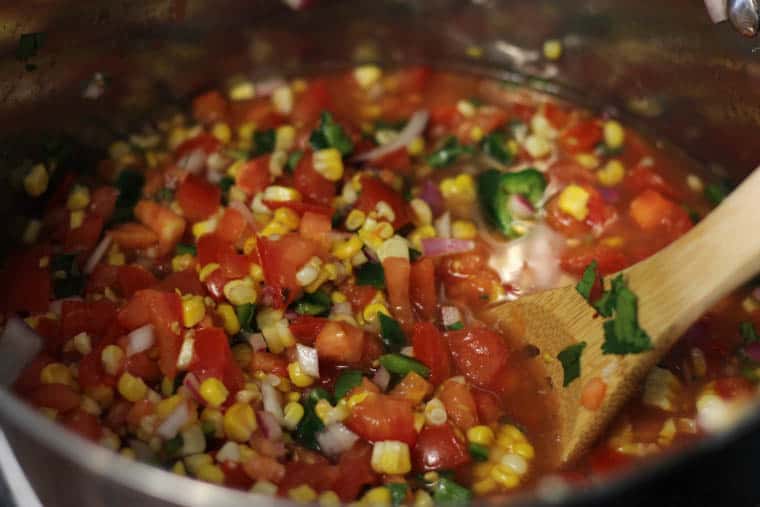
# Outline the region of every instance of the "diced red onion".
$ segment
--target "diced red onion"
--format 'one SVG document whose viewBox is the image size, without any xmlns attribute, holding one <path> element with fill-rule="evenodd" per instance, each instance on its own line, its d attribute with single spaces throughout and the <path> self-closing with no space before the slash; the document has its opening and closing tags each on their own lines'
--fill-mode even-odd
<svg viewBox="0 0 760 507">
<path fill-rule="evenodd" d="M 296 346 L 296 357 L 302 371 L 308 375 L 315 378 L 319 378 L 319 360 L 317 351 L 315 348 L 306 346 L 299 343 Z"/>
<path fill-rule="evenodd" d="M 283 412 L 279 393 L 272 385 L 266 382 L 261 383 L 262 398 L 264 410 L 274 416 L 277 421 L 281 421 L 283 417 Z"/>
<path fill-rule="evenodd" d="M 180 158 L 176 164 L 179 168 L 191 173 L 196 174 L 202 170 L 206 164 L 207 156 L 206 152 L 202 149 L 195 149 Z"/>
<path fill-rule="evenodd" d="M 190 415 L 186 403 L 182 401 L 158 427 L 156 431 L 159 436 L 166 440 L 174 438 L 182 427 L 187 423 Z"/>
<path fill-rule="evenodd" d="M 128 334 L 128 341 L 126 351 L 127 356 L 131 356 L 138 353 L 142 352 L 151 348 L 155 342 L 155 338 L 154 329 L 152 324 L 147 324 L 134 330 Z"/>
<path fill-rule="evenodd" d="M 422 184 L 420 188 L 420 193 L 419 197 L 427 203 L 431 209 L 433 216 L 439 216 L 444 210 L 444 199 L 438 185 L 432 179 L 426 179 Z"/>
<path fill-rule="evenodd" d="M 248 341 L 254 352 L 255 351 L 259 351 L 266 350 L 267 346 L 265 339 L 261 333 L 253 333 L 248 336 Z"/>
<path fill-rule="evenodd" d="M 705 5 L 707 9 L 710 18 L 713 23 L 719 23 L 725 21 L 728 17 L 728 13 L 727 0 L 705 0 Z"/>
<path fill-rule="evenodd" d="M 744 353 L 751 359 L 756 362 L 760 362 L 760 343 L 755 342 L 745 346 L 743 349 Z"/>
<path fill-rule="evenodd" d="M 279 440 L 282 436 L 282 429 L 278 420 L 272 413 L 260 410 L 256 412 L 257 419 L 260 426 L 265 437 L 270 440 Z"/>
<path fill-rule="evenodd" d="M 354 158 L 355 161 L 373 161 L 381 158 L 399 149 L 404 148 L 412 141 L 423 133 L 428 120 L 429 116 L 427 111 L 417 111 L 411 117 L 407 124 L 393 141 L 361 154 Z"/>
<path fill-rule="evenodd" d="M 375 373 L 371 381 L 380 388 L 383 392 L 388 388 L 391 378 L 390 374 L 388 370 L 381 366 Z"/>
<path fill-rule="evenodd" d="M 83 297 L 75 296 L 59 299 L 52 301 L 49 305 L 49 311 L 59 316 L 61 315 L 62 311 L 62 304 L 66 301 L 83 301 Z"/>
<path fill-rule="evenodd" d="M 8 319 L 0 339 L 0 384 L 7 385 L 12 383 L 21 372 L 26 364 L 39 353 L 43 345 L 43 339 L 19 317 L 13 316 Z"/>
<path fill-rule="evenodd" d="M 106 253 L 112 242 L 112 238 L 110 234 L 106 234 L 99 243 L 86 262 L 83 269 L 85 274 L 91 274 L 97 265 Z"/>
<path fill-rule="evenodd" d="M 254 218 L 250 208 L 240 201 L 234 201 L 229 204 L 230 208 L 234 209 L 240 213 L 249 225 L 254 225 Z"/>
<path fill-rule="evenodd" d="M 430 238 L 422 240 L 423 255 L 433 257 L 463 253 L 471 251 L 475 248 L 475 243 L 471 240 L 466 240 L 446 238 Z"/>
<path fill-rule="evenodd" d="M 215 458 L 220 463 L 225 462 L 240 463 L 240 449 L 239 444 L 233 441 L 227 441 L 217 452 Z"/>
<path fill-rule="evenodd" d="M 443 325 L 448 327 L 457 323 L 462 322 L 462 318 L 460 310 L 454 306 L 444 306 L 441 308 L 442 320 Z"/>
<path fill-rule="evenodd" d="M 531 202 L 524 196 L 520 194 L 513 194 L 509 200 L 508 206 L 514 217 L 520 219 L 532 218 L 535 213 L 535 209 Z"/>
<path fill-rule="evenodd" d="M 436 230 L 436 233 L 439 238 L 451 238 L 451 214 L 447 211 L 434 221 L 434 225 Z"/>
<path fill-rule="evenodd" d="M 188 389 L 194 400 L 202 404 L 205 404 L 205 401 L 202 397 L 200 393 L 200 383 L 198 379 L 194 373 L 187 373 L 183 380 L 183 386 Z"/>
<path fill-rule="evenodd" d="M 358 436 L 341 423 L 331 423 L 322 431 L 317 434 L 316 437 L 322 451 L 329 456 L 336 456 L 350 449 L 358 440 Z"/>
</svg>

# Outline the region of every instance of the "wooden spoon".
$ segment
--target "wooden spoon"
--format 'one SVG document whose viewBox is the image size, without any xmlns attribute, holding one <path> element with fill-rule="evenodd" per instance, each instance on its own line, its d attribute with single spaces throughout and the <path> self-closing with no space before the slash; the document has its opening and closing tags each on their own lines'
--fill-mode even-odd
<svg viewBox="0 0 760 507">
<path fill-rule="evenodd" d="M 509 336 L 522 338 L 539 349 L 542 356 L 556 358 L 558 353 L 570 345 L 584 340 L 587 344 L 582 354 L 580 377 L 563 389 L 563 367 L 557 359 L 547 364 L 547 372 L 559 398 L 559 420 L 558 465 L 568 464 L 584 454 L 647 374 L 690 326 L 715 303 L 760 272 L 760 214 L 756 208 L 760 203 L 760 170 L 756 170 L 716 209 L 689 232 L 655 255 L 623 271 L 629 287 L 638 297 L 638 322 L 652 339 L 652 350 L 643 353 L 623 355 L 604 355 L 601 349 L 604 339 L 603 320 L 573 286 L 538 293 L 489 308 L 480 317 Z M 581 405 L 581 395 L 590 382 L 606 388 L 601 405 L 593 411 Z"/>
</svg>

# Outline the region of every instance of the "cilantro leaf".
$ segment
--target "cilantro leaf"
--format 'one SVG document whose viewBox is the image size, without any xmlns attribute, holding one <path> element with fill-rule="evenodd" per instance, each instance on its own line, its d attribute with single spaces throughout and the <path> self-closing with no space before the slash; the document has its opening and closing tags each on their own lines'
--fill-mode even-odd
<svg viewBox="0 0 760 507">
<path fill-rule="evenodd" d="M 294 172 L 304 154 L 302 150 L 296 150 L 289 154 L 287 159 L 285 167 L 288 174 L 290 174 Z"/>
<path fill-rule="evenodd" d="M 304 315 L 310 315 L 315 316 L 324 315 L 328 313 L 331 307 L 331 301 L 329 296 L 323 291 L 317 291 L 310 294 L 306 294 L 294 303 L 294 309 L 297 314 Z"/>
<path fill-rule="evenodd" d="M 380 336 L 386 349 L 392 351 L 398 351 L 407 344 L 407 339 L 399 323 L 395 320 L 381 313 L 377 313 L 380 320 Z"/>
<path fill-rule="evenodd" d="M 435 504 L 447 507 L 463 507 L 470 504 L 472 497 L 472 492 L 468 489 L 460 485 L 454 481 L 446 477 L 442 477 L 433 485 L 433 497 Z"/>
<path fill-rule="evenodd" d="M 563 369 L 563 387 L 567 387 L 571 383 L 580 376 L 581 368 L 581 355 L 587 344 L 586 342 L 580 342 L 569 346 L 564 349 L 557 355 L 557 359 L 561 362 Z"/>
<path fill-rule="evenodd" d="M 402 504 L 403 504 L 406 497 L 408 487 L 406 483 L 389 483 L 385 486 L 390 490 L 391 498 L 391 502 L 393 507 L 397 507 Z"/>
<path fill-rule="evenodd" d="M 487 156 L 505 165 L 512 163 L 513 156 L 507 146 L 508 139 L 504 133 L 499 132 L 495 132 L 486 136 L 481 143 L 481 151 Z"/>
<path fill-rule="evenodd" d="M 356 284 L 362 286 L 372 286 L 378 289 L 385 289 L 385 280 L 383 268 L 381 264 L 372 262 L 367 262 L 355 270 L 356 280 Z"/>
<path fill-rule="evenodd" d="M 598 275 L 598 264 L 596 260 L 593 260 L 585 269 L 580 280 L 576 286 L 576 289 L 583 298 L 590 302 L 591 292 Z"/>
<path fill-rule="evenodd" d="M 267 154 L 273 152 L 275 147 L 276 134 L 274 129 L 269 129 L 264 131 L 258 131 L 254 132 L 252 142 L 253 146 L 251 152 L 251 156 L 255 157 Z"/>
<path fill-rule="evenodd" d="M 637 314 L 637 296 L 625 286 L 620 286 L 616 292 L 615 309 L 615 318 L 604 322 L 605 341 L 602 347 L 603 354 L 626 354 L 643 352 L 652 349 L 651 339 L 645 331 L 639 326 Z"/>
<path fill-rule="evenodd" d="M 458 331 L 464 329 L 464 324 L 460 321 L 459 321 L 447 326 L 446 325 L 446 330 L 451 331 Z"/>
<path fill-rule="evenodd" d="M 760 341 L 760 337 L 757 333 L 752 322 L 746 321 L 740 323 L 740 333 L 743 339 L 744 339 L 743 343 L 746 345 Z"/>
<path fill-rule="evenodd" d="M 602 296 L 591 304 L 602 317 L 611 317 L 616 306 L 617 296 L 621 290 L 626 289 L 626 285 L 622 275 L 619 275 L 611 280 L 611 286 L 609 290 L 603 292 Z"/>
<path fill-rule="evenodd" d="M 329 148 L 335 148 L 344 156 L 349 155 L 354 149 L 353 143 L 341 126 L 334 121 L 332 115 L 327 112 L 322 112 L 321 119 L 319 127 L 313 131 L 310 137 L 310 144 L 314 150 L 319 150 Z"/>
<path fill-rule="evenodd" d="M 460 144 L 456 137 L 450 135 L 440 148 L 428 156 L 427 161 L 430 166 L 436 168 L 446 167 L 452 164 L 463 154 L 471 154 L 473 151 L 471 147 L 465 146 Z"/>
<path fill-rule="evenodd" d="M 350 390 L 362 383 L 363 375 L 361 371 L 355 370 L 343 370 L 335 382 L 334 387 L 334 396 L 336 400 L 343 398 Z"/>
<path fill-rule="evenodd" d="M 196 245 L 188 243 L 178 243 L 175 248 L 176 255 L 182 255 L 189 254 L 193 256 L 197 256 L 197 249 Z"/>
</svg>

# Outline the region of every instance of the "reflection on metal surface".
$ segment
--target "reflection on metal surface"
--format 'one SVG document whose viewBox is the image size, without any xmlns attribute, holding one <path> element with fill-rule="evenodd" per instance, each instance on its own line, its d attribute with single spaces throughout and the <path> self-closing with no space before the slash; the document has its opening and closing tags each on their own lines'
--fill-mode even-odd
<svg viewBox="0 0 760 507">
<path fill-rule="evenodd" d="M 729 0 L 728 7 L 728 18 L 736 29 L 744 36 L 751 37 L 757 35 L 760 24 L 760 6 L 756 0 Z"/>
</svg>

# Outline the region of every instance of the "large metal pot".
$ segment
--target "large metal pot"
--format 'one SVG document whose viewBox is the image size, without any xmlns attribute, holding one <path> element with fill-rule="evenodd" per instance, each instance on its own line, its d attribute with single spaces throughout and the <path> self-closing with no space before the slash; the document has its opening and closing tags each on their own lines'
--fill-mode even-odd
<svg viewBox="0 0 760 507">
<path fill-rule="evenodd" d="M 760 161 L 760 143 L 755 140 L 760 124 L 760 64 L 753 55 L 753 42 L 739 38 L 728 26 L 711 26 L 700 0 L 673 0 L 656 4 L 634 0 L 396 0 L 362 0 L 325 2 L 295 13 L 279 2 L 173 0 L 132 2 L 87 0 L 75 2 L 31 2 L 0 6 L 0 47 L 6 58 L 0 59 L 1 175 L 4 180 L 0 210 L 7 217 L 2 244 L 9 245 L 18 231 L 14 217 L 24 212 L 26 204 L 14 194 L 13 165 L 24 157 L 22 140 L 35 139 L 39 130 L 63 130 L 91 147 L 104 146 L 110 138 L 159 109 L 174 107 L 181 99 L 235 72 L 259 75 L 306 72 L 372 59 L 388 64 L 425 62 L 440 66 L 473 69 L 575 97 L 593 106 L 613 107 L 721 175 L 739 180 Z M 45 506 L 86 506 L 170 505 L 217 506 L 286 503 L 204 484 L 122 458 L 71 435 L 15 399 L 6 389 L 0 389 L 0 423 L 30 481 Z M 732 431 L 708 440 L 686 452 L 636 469 L 584 491 L 554 490 L 521 500 L 527 502 L 610 503 L 624 505 L 653 500 L 675 506 L 680 498 L 693 504 L 743 504 L 760 494 L 750 472 L 758 469 L 760 438 L 753 436 L 760 418 L 754 417 Z M 566 48 L 562 61 L 546 66 L 538 58 L 543 40 L 562 37 Z M 41 47 L 18 48 L 20 36 L 36 32 L 46 33 Z M 106 85 L 101 98 L 83 98 L 83 92 L 102 78 Z"/>
</svg>

